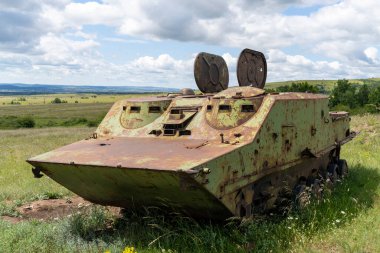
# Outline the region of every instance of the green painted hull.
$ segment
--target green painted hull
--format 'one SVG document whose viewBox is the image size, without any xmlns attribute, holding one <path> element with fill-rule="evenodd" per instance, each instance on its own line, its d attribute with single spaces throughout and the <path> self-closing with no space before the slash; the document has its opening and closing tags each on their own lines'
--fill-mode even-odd
<svg viewBox="0 0 380 253">
<path fill-rule="evenodd" d="M 155 206 L 169 206 L 190 216 L 203 217 L 225 218 L 232 215 L 222 203 L 194 180 L 191 174 L 185 172 L 169 171 L 162 171 L 143 169 L 117 168 L 113 167 L 73 165 L 67 164 L 60 164 L 37 162 L 29 162 L 36 167 L 40 168 L 42 172 L 57 182 L 75 193 L 88 200 L 98 204 L 116 206 L 127 208 L 137 208 Z"/>
</svg>

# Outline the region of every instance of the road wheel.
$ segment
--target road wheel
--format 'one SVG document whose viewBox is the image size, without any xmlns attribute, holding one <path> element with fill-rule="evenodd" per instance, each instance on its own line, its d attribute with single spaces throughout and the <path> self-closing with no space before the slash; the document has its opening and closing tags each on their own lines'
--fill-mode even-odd
<svg viewBox="0 0 380 253">
<path fill-rule="evenodd" d="M 307 180 L 305 177 L 301 177 L 299 180 L 298 184 L 295 187 L 293 193 L 294 199 L 294 203 L 296 208 L 301 209 L 305 208 L 309 203 L 310 205 L 310 186 L 309 188 L 306 184 Z"/>
<path fill-rule="evenodd" d="M 310 188 L 305 185 L 300 184 L 296 186 L 295 191 L 295 204 L 298 209 L 302 209 L 306 207 L 306 206 L 310 204 L 310 194 L 309 192 Z"/>
</svg>

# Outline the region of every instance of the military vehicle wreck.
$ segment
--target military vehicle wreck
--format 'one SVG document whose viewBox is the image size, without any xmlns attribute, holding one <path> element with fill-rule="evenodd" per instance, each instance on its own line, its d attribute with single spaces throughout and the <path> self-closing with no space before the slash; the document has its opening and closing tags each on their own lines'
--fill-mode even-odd
<svg viewBox="0 0 380 253">
<path fill-rule="evenodd" d="M 280 207 L 292 200 L 301 205 L 305 204 L 305 195 L 319 197 L 322 193 L 322 185 L 331 185 L 346 175 L 348 170 L 346 161 L 339 158 L 341 146 L 352 139 L 356 134 L 349 129 L 350 118 L 347 112 L 329 112 L 327 95 L 300 93 L 276 93 L 268 94 L 263 90 L 267 74 L 267 65 L 263 53 L 246 49 L 241 52 L 237 66 L 238 87 L 228 88 L 229 74 L 223 57 L 202 52 L 195 58 L 194 75 L 201 94 L 196 94 L 190 89 L 183 89 L 180 93 L 161 96 L 125 99 L 115 103 L 103 120 L 92 137 L 29 159 L 28 162 L 34 166 L 33 172 L 36 177 L 42 177 L 41 172 L 75 193 L 94 203 L 128 208 L 133 207 L 169 205 L 191 216 L 222 219 L 232 216 L 246 217 Z"/>
</svg>

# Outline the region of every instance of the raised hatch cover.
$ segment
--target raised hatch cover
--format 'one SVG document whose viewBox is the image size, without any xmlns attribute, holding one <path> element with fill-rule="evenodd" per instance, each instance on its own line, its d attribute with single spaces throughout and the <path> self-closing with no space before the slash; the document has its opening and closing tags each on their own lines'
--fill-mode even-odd
<svg viewBox="0 0 380 253">
<path fill-rule="evenodd" d="M 237 65 L 237 75 L 239 86 L 251 86 L 259 88 L 263 88 L 265 84 L 267 75 L 267 65 L 265 57 L 263 53 L 249 49 L 244 49 L 240 54 Z"/>
<path fill-rule="evenodd" d="M 207 53 L 201 51 L 196 57 L 194 64 L 194 75 L 196 83 L 200 91 L 204 93 L 212 93 L 219 92 L 223 90 L 228 88 L 229 77 L 228 68 L 226 63 L 224 59 L 220 56 Z"/>
</svg>

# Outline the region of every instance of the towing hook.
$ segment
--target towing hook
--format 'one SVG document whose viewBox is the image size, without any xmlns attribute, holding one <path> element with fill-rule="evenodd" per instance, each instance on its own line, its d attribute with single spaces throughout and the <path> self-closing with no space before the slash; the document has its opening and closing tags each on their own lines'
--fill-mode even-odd
<svg viewBox="0 0 380 253">
<path fill-rule="evenodd" d="M 41 172 L 40 168 L 36 167 L 34 168 L 32 168 L 32 172 L 34 176 L 34 178 L 39 178 L 43 177 L 43 173 L 42 175 Z"/>
</svg>

